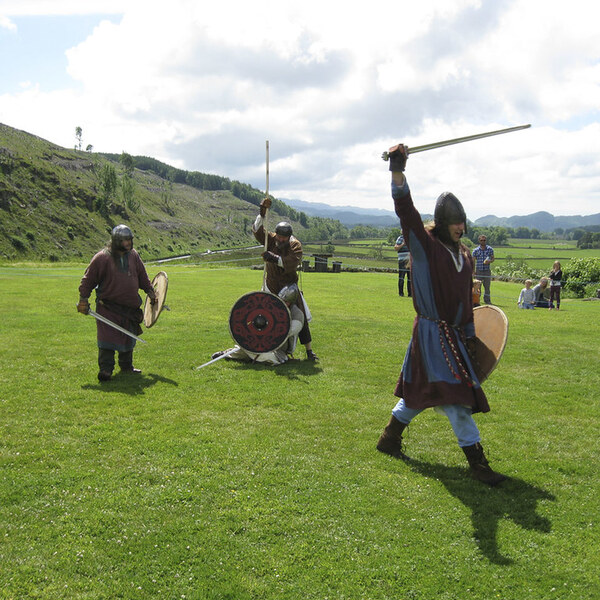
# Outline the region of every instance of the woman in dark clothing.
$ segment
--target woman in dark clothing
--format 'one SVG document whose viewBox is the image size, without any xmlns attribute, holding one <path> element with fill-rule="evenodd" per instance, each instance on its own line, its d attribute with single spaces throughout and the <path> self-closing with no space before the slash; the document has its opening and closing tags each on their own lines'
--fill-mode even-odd
<svg viewBox="0 0 600 600">
<path fill-rule="evenodd" d="M 548 278 L 542 277 L 537 285 L 533 288 L 535 299 L 535 306 L 541 308 L 549 308 L 549 298 L 550 290 L 548 286 Z"/>
</svg>

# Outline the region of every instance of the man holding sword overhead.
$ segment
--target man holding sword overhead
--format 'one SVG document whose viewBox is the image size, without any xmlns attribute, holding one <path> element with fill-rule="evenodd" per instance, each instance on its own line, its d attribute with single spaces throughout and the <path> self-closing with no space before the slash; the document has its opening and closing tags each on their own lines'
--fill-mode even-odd
<svg viewBox="0 0 600 600">
<path fill-rule="evenodd" d="M 109 245 L 94 256 L 86 270 L 79 287 L 80 299 L 76 309 L 83 314 L 90 314 L 89 300 L 92 290 L 96 289 L 96 300 L 97 312 L 104 320 L 97 320 L 98 363 L 99 367 L 98 380 L 102 381 L 110 381 L 115 364 L 114 352 L 118 351 L 118 363 L 121 371 L 128 373 L 142 373 L 133 367 L 133 352 L 136 336 L 123 333 L 113 326 L 106 324 L 107 320 L 121 329 L 140 335 L 143 315 L 141 308 L 142 300 L 138 292 L 140 288 L 146 292 L 152 303 L 156 302 L 156 294 L 139 254 L 133 248 L 133 234 L 129 227 L 122 224 L 113 228 Z"/>
<path fill-rule="evenodd" d="M 412 258 L 412 282 L 413 302 L 416 313 L 412 334 L 394 393 L 399 399 L 376 446 L 380 452 L 405 460 L 411 460 L 404 452 L 402 434 L 413 418 L 426 408 L 433 408 L 446 415 L 470 466 L 473 477 L 492 487 L 507 478 L 491 469 L 480 442 L 480 432 L 471 414 L 491 410 L 476 374 L 472 345 L 476 343 L 472 299 L 473 258 L 460 238 L 466 233 L 467 221 L 463 205 L 450 191 L 440 195 L 436 202 L 433 225 L 425 227 L 414 205 L 404 171 L 409 152 L 406 146 L 399 144 L 385 153 L 390 162 L 392 196 Z"/>
</svg>

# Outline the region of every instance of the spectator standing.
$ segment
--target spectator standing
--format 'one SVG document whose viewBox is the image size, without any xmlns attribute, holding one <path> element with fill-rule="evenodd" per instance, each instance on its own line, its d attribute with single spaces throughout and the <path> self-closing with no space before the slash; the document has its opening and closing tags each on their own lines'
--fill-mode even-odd
<svg viewBox="0 0 600 600">
<path fill-rule="evenodd" d="M 554 307 L 554 299 L 556 299 L 556 309 L 559 310 L 560 308 L 560 295 L 562 283 L 563 274 L 561 269 L 561 265 L 559 261 L 554 261 L 553 268 L 549 275 L 550 283 L 550 291 L 549 310 L 552 310 Z"/>
<path fill-rule="evenodd" d="M 396 240 L 394 248 L 398 255 L 398 274 L 399 272 L 398 286 L 399 296 L 404 296 L 404 281 L 406 277 L 406 280 L 407 297 L 411 297 L 411 285 L 410 262 L 410 255 L 408 247 L 405 242 L 403 235 L 401 233 Z"/>
<path fill-rule="evenodd" d="M 491 303 L 491 297 L 490 293 L 491 283 L 491 271 L 490 264 L 495 261 L 494 252 L 493 248 L 487 244 L 487 237 L 483 234 L 478 237 L 479 246 L 473 250 L 472 254 L 476 261 L 476 267 L 475 276 L 482 281 L 484 289 L 484 301 L 487 305 Z"/>
</svg>

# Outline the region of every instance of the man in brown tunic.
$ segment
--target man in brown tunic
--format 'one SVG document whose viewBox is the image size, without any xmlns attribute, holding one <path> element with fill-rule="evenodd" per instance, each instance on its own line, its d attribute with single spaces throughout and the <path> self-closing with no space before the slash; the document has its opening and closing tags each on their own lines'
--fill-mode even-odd
<svg viewBox="0 0 600 600">
<path fill-rule="evenodd" d="M 268 232 L 267 249 L 262 255 L 266 265 L 266 286 L 271 293 L 277 294 L 286 286 L 293 283 L 298 283 L 298 275 L 297 271 L 302 259 L 302 243 L 292 235 L 292 228 L 289 222 L 279 222 L 274 232 Z M 304 325 L 299 335 L 300 343 L 305 346 L 307 359 L 315 361 L 319 359 L 312 349 L 312 339 L 308 323 L 311 317 L 307 312 L 307 307 L 301 293 L 296 303 L 305 315 Z M 265 233 L 263 225 L 267 209 L 271 207 L 271 198 L 264 198 L 260 205 L 260 211 L 253 225 L 253 232 L 257 241 L 265 246 Z"/>
<path fill-rule="evenodd" d="M 155 292 L 139 254 L 133 248 L 133 235 L 128 226 L 118 225 L 112 231 L 110 244 L 94 256 L 86 270 L 79 287 L 80 299 L 77 308 L 80 313 L 87 314 L 90 308 L 89 300 L 92 290 L 96 289 L 96 312 L 138 336 L 141 331 L 140 323 L 144 319 L 141 308 L 142 300 L 137 290 L 143 289 L 154 303 Z M 97 334 L 99 371 L 98 376 L 99 381 L 107 381 L 111 379 L 115 363 L 114 352 L 118 351 L 118 361 L 121 372 L 140 373 L 141 371 L 133 367 L 133 351 L 136 340 L 102 322 L 97 320 Z"/>
</svg>

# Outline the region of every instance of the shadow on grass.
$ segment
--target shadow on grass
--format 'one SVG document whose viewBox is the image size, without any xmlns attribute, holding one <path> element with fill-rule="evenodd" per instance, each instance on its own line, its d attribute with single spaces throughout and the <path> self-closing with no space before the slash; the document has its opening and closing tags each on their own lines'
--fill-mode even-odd
<svg viewBox="0 0 600 600">
<path fill-rule="evenodd" d="M 408 464 L 411 469 L 420 474 L 440 481 L 450 493 L 471 510 L 471 518 L 474 529 L 474 537 L 483 555 L 493 563 L 501 565 L 513 564 L 513 560 L 503 555 L 498 548 L 497 538 L 498 524 L 501 519 L 509 519 L 525 529 L 547 533 L 551 532 L 551 522 L 536 513 L 537 503 L 542 500 L 555 500 L 555 496 L 543 489 L 516 478 L 510 478 L 492 489 L 480 482 L 471 479 L 466 468 L 445 466 L 441 464 L 431 464 L 412 459 Z"/>
<path fill-rule="evenodd" d="M 136 395 L 143 394 L 146 389 L 160 382 L 175 386 L 179 386 L 177 382 L 173 380 L 154 373 L 142 374 L 133 374 L 117 373 L 110 381 L 93 384 L 86 384 L 82 385 L 82 389 L 106 392 L 113 392 L 126 393 L 132 395 Z"/>
<path fill-rule="evenodd" d="M 238 369 L 247 370 L 263 369 L 264 370 L 272 370 L 275 374 L 286 377 L 292 380 L 300 380 L 300 377 L 314 375 L 321 373 L 322 369 L 317 362 L 306 360 L 291 359 L 284 363 L 276 366 L 259 363 L 240 362 L 236 365 Z"/>
</svg>

